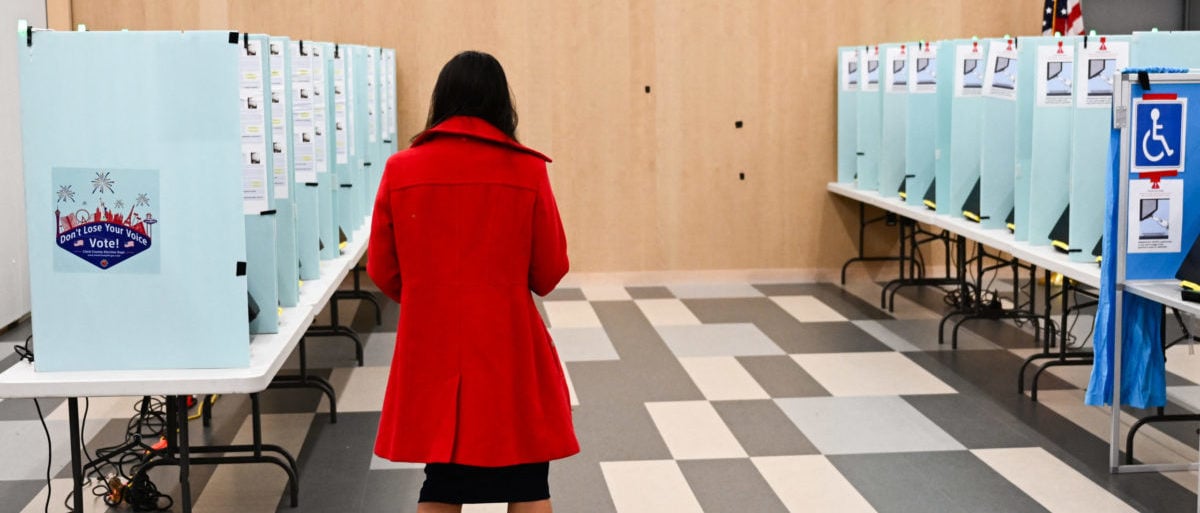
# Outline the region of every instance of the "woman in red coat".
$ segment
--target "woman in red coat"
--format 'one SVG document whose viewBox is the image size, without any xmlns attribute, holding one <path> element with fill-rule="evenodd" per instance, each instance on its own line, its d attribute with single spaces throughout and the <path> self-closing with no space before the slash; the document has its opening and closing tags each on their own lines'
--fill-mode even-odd
<svg viewBox="0 0 1200 513">
<path fill-rule="evenodd" d="M 368 274 L 385 294 L 402 304 L 394 355 L 374 453 L 389 460 L 427 463 L 418 512 L 460 511 L 463 503 L 508 502 L 510 512 L 549 512 L 548 462 L 578 453 L 567 388 L 558 354 L 529 292 L 544 295 L 551 291 L 568 270 L 565 236 L 545 168 L 549 158 L 515 141 L 516 117 L 503 68 L 490 54 L 464 51 L 443 67 L 434 90 L 426 129 L 414 139 L 410 148 L 389 158 L 376 199 L 369 245 Z"/>
</svg>

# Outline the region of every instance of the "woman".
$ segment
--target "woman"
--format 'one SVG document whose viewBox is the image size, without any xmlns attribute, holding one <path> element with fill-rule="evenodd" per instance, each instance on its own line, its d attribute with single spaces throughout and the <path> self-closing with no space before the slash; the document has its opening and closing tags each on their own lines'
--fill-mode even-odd
<svg viewBox="0 0 1200 513">
<path fill-rule="evenodd" d="M 566 383 L 556 351 L 530 295 L 550 293 L 568 270 L 565 237 L 546 171 L 549 158 L 516 142 L 517 117 L 502 67 L 491 55 L 464 51 L 443 67 L 433 92 L 426 129 L 415 137 L 410 148 L 389 158 L 376 200 L 369 246 L 368 274 L 385 294 L 403 305 L 395 349 L 374 453 L 392 461 L 427 462 L 418 513 L 457 512 L 463 503 L 508 502 L 510 512 L 549 512 L 548 462 L 577 453 Z"/>
</svg>

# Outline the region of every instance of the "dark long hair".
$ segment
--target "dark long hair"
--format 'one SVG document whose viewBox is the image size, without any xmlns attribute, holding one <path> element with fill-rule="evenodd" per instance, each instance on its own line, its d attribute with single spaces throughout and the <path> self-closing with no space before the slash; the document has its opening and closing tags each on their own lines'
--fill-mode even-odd
<svg viewBox="0 0 1200 513">
<path fill-rule="evenodd" d="M 491 54 L 475 51 L 464 51 L 451 58 L 441 70 L 432 94 L 426 126 L 427 130 L 454 116 L 471 116 L 483 119 L 515 141 L 518 120 L 504 70 L 498 61 Z"/>
</svg>

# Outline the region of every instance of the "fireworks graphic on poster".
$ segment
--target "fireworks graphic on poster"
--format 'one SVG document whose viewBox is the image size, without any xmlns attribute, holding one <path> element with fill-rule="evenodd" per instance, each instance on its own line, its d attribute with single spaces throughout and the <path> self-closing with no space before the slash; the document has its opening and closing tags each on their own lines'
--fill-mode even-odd
<svg viewBox="0 0 1200 513">
<path fill-rule="evenodd" d="M 62 202 L 69 201 L 73 203 L 75 202 L 75 192 L 72 190 L 70 185 L 64 185 L 60 186 L 57 192 L 58 202 Z"/>
<path fill-rule="evenodd" d="M 116 182 L 109 177 L 110 173 L 104 171 L 96 172 L 96 177 L 91 182 L 93 189 L 93 194 L 99 193 L 102 194 L 106 191 L 113 194 L 113 186 Z"/>
</svg>

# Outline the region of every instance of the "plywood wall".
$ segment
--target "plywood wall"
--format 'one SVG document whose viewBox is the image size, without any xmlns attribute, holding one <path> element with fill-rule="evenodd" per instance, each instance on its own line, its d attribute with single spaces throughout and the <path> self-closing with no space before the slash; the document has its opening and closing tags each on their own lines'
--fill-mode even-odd
<svg viewBox="0 0 1200 513">
<path fill-rule="evenodd" d="M 91 29 L 228 29 L 269 33 L 299 38 L 385 46 L 397 49 L 398 125 L 402 139 L 422 129 L 431 90 L 441 65 L 458 50 L 477 49 L 495 54 L 505 66 L 517 100 L 522 141 L 553 156 L 552 179 L 566 224 L 575 271 L 622 271 L 759 268 L 833 269 L 855 251 L 857 206 L 828 196 L 823 185 L 835 178 L 836 90 L 836 46 L 903 40 L 1031 34 L 1040 30 L 1041 0 L 994 2 L 927 0 L 603 0 L 71 0 L 70 23 L 85 24 Z M 871 248 L 886 249 L 886 241 Z"/>
</svg>

